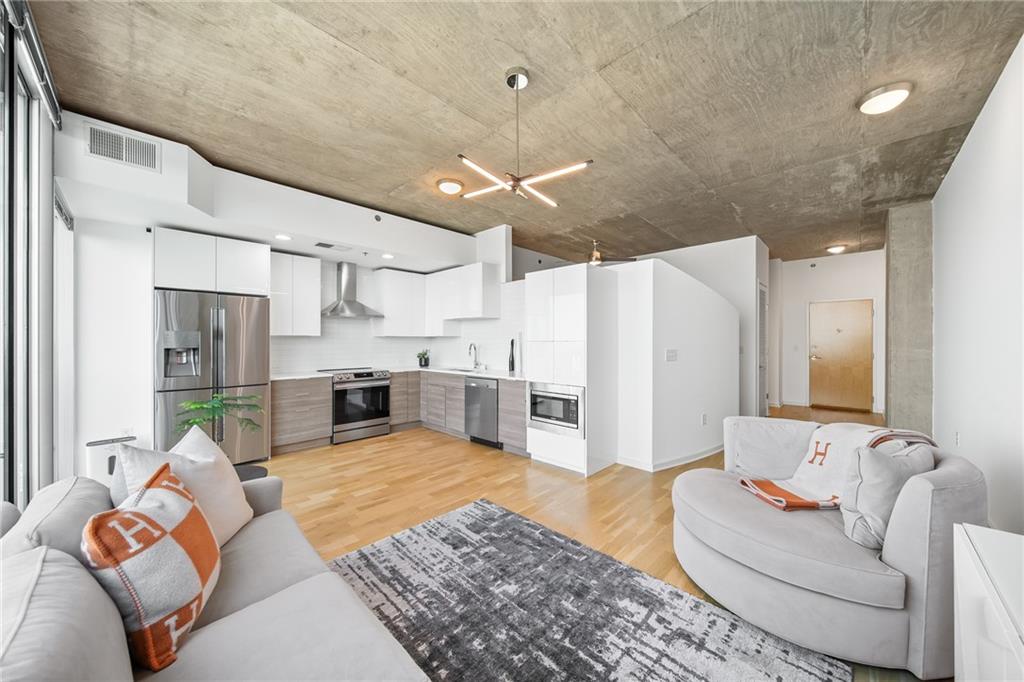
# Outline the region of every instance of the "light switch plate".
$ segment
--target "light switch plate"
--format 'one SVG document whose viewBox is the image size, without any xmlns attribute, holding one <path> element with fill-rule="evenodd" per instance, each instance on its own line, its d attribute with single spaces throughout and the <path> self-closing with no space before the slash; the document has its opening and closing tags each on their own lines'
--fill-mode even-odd
<svg viewBox="0 0 1024 682">
<path fill-rule="evenodd" d="M 676 362 L 678 359 L 678 349 L 666 349 L 665 354 L 665 358 L 666 362 Z"/>
</svg>

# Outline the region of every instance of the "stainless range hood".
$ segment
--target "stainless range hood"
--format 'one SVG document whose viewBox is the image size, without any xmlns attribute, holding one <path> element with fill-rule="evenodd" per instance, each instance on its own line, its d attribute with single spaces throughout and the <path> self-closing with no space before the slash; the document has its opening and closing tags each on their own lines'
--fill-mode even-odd
<svg viewBox="0 0 1024 682">
<path fill-rule="evenodd" d="M 339 262 L 337 266 L 337 300 L 322 310 L 322 317 L 358 319 L 384 316 L 382 314 L 365 305 L 357 300 L 357 269 L 355 263 Z"/>
</svg>

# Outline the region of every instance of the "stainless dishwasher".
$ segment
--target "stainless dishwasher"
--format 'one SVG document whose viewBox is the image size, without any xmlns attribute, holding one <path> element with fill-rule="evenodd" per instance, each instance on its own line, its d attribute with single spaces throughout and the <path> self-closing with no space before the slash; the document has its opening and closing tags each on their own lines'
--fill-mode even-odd
<svg viewBox="0 0 1024 682">
<path fill-rule="evenodd" d="M 497 445 L 498 437 L 498 381 L 494 379 L 487 379 L 472 377 L 465 377 L 465 422 L 467 435 L 473 440 L 479 440 L 491 445 Z"/>
</svg>

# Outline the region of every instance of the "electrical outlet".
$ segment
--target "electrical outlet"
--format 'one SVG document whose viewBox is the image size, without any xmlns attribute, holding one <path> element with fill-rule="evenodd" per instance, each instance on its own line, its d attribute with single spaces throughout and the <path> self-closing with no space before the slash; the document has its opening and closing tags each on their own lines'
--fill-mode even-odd
<svg viewBox="0 0 1024 682">
<path fill-rule="evenodd" d="M 708 421 L 708 416 L 705 412 L 701 414 L 700 422 L 701 426 L 707 426 L 709 422 Z"/>
<path fill-rule="evenodd" d="M 678 349 L 666 349 L 665 354 L 665 362 L 676 362 L 678 359 Z"/>
<path fill-rule="evenodd" d="M 960 432 L 956 430 L 954 437 L 954 442 L 955 446 L 959 447 L 960 445 Z"/>
</svg>

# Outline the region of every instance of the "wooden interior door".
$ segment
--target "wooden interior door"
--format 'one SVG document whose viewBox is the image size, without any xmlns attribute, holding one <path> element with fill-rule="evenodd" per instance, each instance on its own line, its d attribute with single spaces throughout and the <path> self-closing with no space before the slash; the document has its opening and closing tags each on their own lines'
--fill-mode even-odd
<svg viewBox="0 0 1024 682">
<path fill-rule="evenodd" d="M 810 399 L 812 406 L 864 411 L 871 412 L 873 400 L 873 300 L 849 300 L 851 301 L 811 302 L 809 311 Z"/>
</svg>

